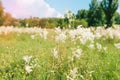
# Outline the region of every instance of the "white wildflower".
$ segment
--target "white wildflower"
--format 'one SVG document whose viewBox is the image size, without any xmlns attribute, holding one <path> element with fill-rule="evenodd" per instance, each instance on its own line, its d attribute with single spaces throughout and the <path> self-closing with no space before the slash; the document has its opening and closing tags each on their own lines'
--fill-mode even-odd
<svg viewBox="0 0 120 80">
<path fill-rule="evenodd" d="M 74 69 L 70 70 L 70 76 L 71 74 L 73 78 L 76 78 L 78 76 L 77 73 L 78 68 L 75 67 Z"/>
<path fill-rule="evenodd" d="M 59 41 L 64 42 L 65 41 L 67 37 L 65 33 L 61 32 L 63 33 L 58 34 L 55 38 L 55 39 L 58 43 Z"/>
<path fill-rule="evenodd" d="M 94 48 L 94 44 L 90 44 L 88 47 L 92 49 Z"/>
<path fill-rule="evenodd" d="M 70 70 L 70 73 L 66 76 L 67 80 L 75 80 L 78 76 L 77 72 L 78 74 L 78 68 L 75 67 L 74 69 Z"/>
<path fill-rule="evenodd" d="M 85 80 L 84 76 L 82 75 L 79 76 L 83 79 L 81 80 Z"/>
<path fill-rule="evenodd" d="M 84 25 L 78 25 L 77 28 L 78 29 L 82 27 Z"/>
<path fill-rule="evenodd" d="M 48 32 L 45 28 L 43 31 L 43 38 L 46 39 L 47 39 L 47 36 Z"/>
<path fill-rule="evenodd" d="M 107 51 L 107 47 L 103 47 L 104 51 Z"/>
<path fill-rule="evenodd" d="M 60 27 L 56 28 L 55 29 L 55 33 L 58 34 L 62 32 L 60 28 Z"/>
<path fill-rule="evenodd" d="M 66 75 L 67 80 L 74 80 L 74 79 L 67 75 L 67 77 Z"/>
<path fill-rule="evenodd" d="M 120 49 L 120 43 L 115 43 L 114 46 L 119 49 Z"/>
<path fill-rule="evenodd" d="M 98 40 L 99 39 L 103 36 L 99 33 L 96 33 L 95 36 Z"/>
<path fill-rule="evenodd" d="M 31 39 L 34 39 L 35 37 L 35 35 L 31 35 Z"/>
<path fill-rule="evenodd" d="M 32 71 L 32 67 L 28 65 L 25 65 L 25 69 L 27 73 L 33 72 Z"/>
<path fill-rule="evenodd" d="M 33 69 L 37 66 L 36 62 L 37 64 L 37 59 L 35 59 L 37 58 L 33 59 L 32 56 L 25 55 L 27 56 L 23 56 L 23 60 L 25 61 L 25 66 L 24 67 L 26 72 L 29 73 L 33 71 Z"/>
<path fill-rule="evenodd" d="M 96 46 L 98 50 L 101 50 L 102 49 L 102 45 L 98 43 L 96 43 Z"/>
<path fill-rule="evenodd" d="M 87 39 L 85 38 L 80 38 L 81 45 L 82 43 L 84 45 L 86 43 Z"/>
<path fill-rule="evenodd" d="M 79 37 L 77 37 L 80 41 L 82 45 L 83 43 L 83 45 L 88 41 L 89 41 L 93 42 L 95 37 L 94 35 L 88 27 L 88 29 L 84 28 L 80 28 L 76 30 L 77 32 L 77 36 Z"/>
<path fill-rule="evenodd" d="M 70 30 L 69 33 L 69 35 L 71 39 L 75 39 L 77 34 L 76 30 Z"/>
<path fill-rule="evenodd" d="M 72 53 L 74 57 L 79 58 L 80 57 L 82 53 L 82 49 L 77 49 Z"/>
<path fill-rule="evenodd" d="M 54 70 L 50 70 L 51 73 L 55 73 L 55 71 Z"/>
<path fill-rule="evenodd" d="M 74 57 L 72 56 L 73 57 L 69 56 L 68 58 L 70 62 L 74 60 Z"/>
<path fill-rule="evenodd" d="M 27 56 L 23 56 L 23 60 L 27 63 L 29 63 L 32 57 L 33 56 L 31 56 L 25 55 Z"/>
<path fill-rule="evenodd" d="M 94 72 L 95 71 L 88 71 L 90 78 Z"/>
<path fill-rule="evenodd" d="M 58 52 L 57 48 L 54 48 L 53 50 L 53 54 L 55 58 L 58 58 Z"/>
</svg>

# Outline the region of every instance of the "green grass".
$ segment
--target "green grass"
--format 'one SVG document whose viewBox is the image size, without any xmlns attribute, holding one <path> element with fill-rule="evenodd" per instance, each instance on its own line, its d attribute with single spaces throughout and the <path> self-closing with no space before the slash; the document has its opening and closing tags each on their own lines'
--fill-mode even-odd
<svg viewBox="0 0 120 80">
<path fill-rule="evenodd" d="M 67 80 L 66 76 L 68 75 L 73 68 L 77 67 L 77 77 L 74 79 L 77 80 L 87 80 L 120 80 L 120 49 L 118 49 L 114 47 L 114 43 L 120 42 L 120 40 L 116 39 L 110 39 L 102 40 L 104 39 L 98 40 L 96 38 L 94 44 L 99 43 L 103 46 L 105 47 L 106 45 L 107 49 L 105 52 L 103 49 L 101 50 L 100 51 L 95 48 L 93 49 L 88 48 L 88 46 L 89 42 L 84 45 L 83 45 L 78 42 L 75 44 L 74 44 L 69 40 L 68 40 L 64 43 L 61 42 L 57 43 L 54 40 L 51 33 L 48 35 L 48 38 L 49 39 L 45 40 L 36 34 L 35 39 L 31 39 L 31 34 L 21 33 L 23 34 L 12 33 L 7 34 L 9 35 L 0 35 L 0 80 Z M 21 58 L 26 55 L 31 55 L 33 59 L 37 59 L 37 65 L 33 70 L 31 73 L 26 73 L 25 68 L 24 69 L 25 63 L 23 59 Z M 82 53 L 79 59 L 75 58 L 74 59 L 73 61 L 72 61 L 68 58 L 72 56 L 72 52 L 71 48 L 76 48 L 77 46 L 82 49 Z M 52 51 L 54 47 L 57 47 L 59 53 L 59 57 L 57 59 L 53 56 Z"/>
</svg>

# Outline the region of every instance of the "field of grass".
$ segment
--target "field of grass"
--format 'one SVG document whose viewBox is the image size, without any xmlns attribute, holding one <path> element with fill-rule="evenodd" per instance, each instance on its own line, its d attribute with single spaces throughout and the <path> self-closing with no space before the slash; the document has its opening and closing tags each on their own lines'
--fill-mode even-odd
<svg viewBox="0 0 120 80">
<path fill-rule="evenodd" d="M 96 28 L 98 29 L 90 28 L 86 29 L 84 28 L 80 28 L 72 30 L 62 30 L 58 28 L 56 29 L 49 30 L 36 28 L 25 29 L 13 28 L 14 27 L 10 28 L 3 27 L 1 28 L 0 29 L 0 80 L 120 80 L 120 28 L 112 28 L 105 30 L 102 28 Z"/>
</svg>

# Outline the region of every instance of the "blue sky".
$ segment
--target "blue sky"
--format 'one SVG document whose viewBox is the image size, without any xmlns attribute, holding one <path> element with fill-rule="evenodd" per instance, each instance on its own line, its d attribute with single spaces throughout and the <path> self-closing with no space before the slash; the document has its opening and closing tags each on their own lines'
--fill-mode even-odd
<svg viewBox="0 0 120 80">
<path fill-rule="evenodd" d="M 50 6 L 53 7 L 61 13 L 63 14 L 64 13 L 66 9 L 68 9 L 75 13 L 80 9 L 88 9 L 89 7 L 89 3 L 92 1 L 90 0 L 44 0 L 48 3 L 49 3 Z"/>
<path fill-rule="evenodd" d="M 34 17 L 62 17 L 66 11 L 66 10 L 70 10 L 74 13 L 76 14 L 78 10 L 83 9 L 89 9 L 89 5 L 91 1 L 92 0 L 2 0 L 2 1 L 5 11 L 11 13 L 12 16 L 16 18 L 27 18 L 31 16 Z M 120 9 L 117 10 L 120 12 Z M 119 1 L 120 3 L 120 0 Z"/>
</svg>

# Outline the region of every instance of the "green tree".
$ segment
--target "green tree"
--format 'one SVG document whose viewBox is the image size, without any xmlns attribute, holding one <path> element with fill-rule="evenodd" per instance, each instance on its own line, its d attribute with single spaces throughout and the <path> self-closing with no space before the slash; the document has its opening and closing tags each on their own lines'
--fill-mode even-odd
<svg viewBox="0 0 120 80">
<path fill-rule="evenodd" d="M 100 4 L 96 12 L 96 16 L 98 20 L 97 22 L 97 26 L 103 26 L 105 24 L 106 20 L 105 19 L 105 15 L 102 9 L 101 5 Z"/>
<path fill-rule="evenodd" d="M 64 22 L 63 25 L 65 28 L 68 28 L 69 26 L 68 27 L 69 23 L 69 19 L 65 16 L 64 20 L 62 21 Z"/>
<path fill-rule="evenodd" d="M 114 17 L 115 23 L 116 24 L 120 24 L 120 15 L 117 11 L 115 14 L 115 19 Z"/>
<path fill-rule="evenodd" d="M 104 24 L 104 15 L 102 11 L 101 7 L 97 1 L 98 0 L 92 0 L 89 6 L 90 7 L 88 13 L 88 25 L 91 26 L 100 26 Z"/>
<path fill-rule="evenodd" d="M 103 0 L 101 3 L 102 10 L 104 11 L 106 17 L 106 21 L 107 27 L 105 28 L 111 27 L 113 23 L 113 17 L 118 7 L 118 0 Z"/>
<path fill-rule="evenodd" d="M 47 18 L 46 26 L 44 27 L 49 28 L 54 28 L 58 26 L 58 19 L 56 18 Z"/>
<path fill-rule="evenodd" d="M 65 18 L 65 22 L 68 23 L 68 28 L 73 28 L 74 27 L 74 23 L 75 17 L 74 13 L 72 13 L 69 9 L 65 15 L 64 14 Z"/>
<path fill-rule="evenodd" d="M 39 27 L 39 18 L 37 17 L 33 17 L 32 22 L 33 23 L 32 27 Z"/>
<path fill-rule="evenodd" d="M 21 27 L 26 27 L 26 19 L 18 19 L 19 23 Z"/>
<path fill-rule="evenodd" d="M 88 10 L 82 9 L 83 10 L 79 10 L 76 15 L 76 19 L 80 19 L 78 20 L 83 19 L 87 20 Z"/>
<path fill-rule="evenodd" d="M 41 28 L 45 28 L 45 27 L 47 23 L 47 19 L 43 18 L 39 20 L 39 25 Z"/>
<path fill-rule="evenodd" d="M 57 21 L 57 26 L 55 27 L 60 27 L 62 29 L 64 26 L 65 28 L 65 24 L 64 20 L 66 19 L 62 18 L 59 18 Z"/>
</svg>

